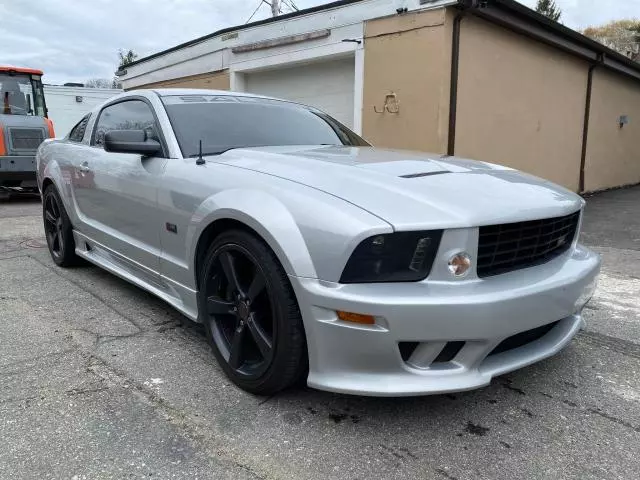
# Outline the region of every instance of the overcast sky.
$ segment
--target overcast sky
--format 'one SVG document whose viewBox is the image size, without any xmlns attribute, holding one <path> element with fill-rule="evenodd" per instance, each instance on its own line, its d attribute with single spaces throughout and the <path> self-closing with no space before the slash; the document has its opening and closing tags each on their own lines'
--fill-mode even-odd
<svg viewBox="0 0 640 480">
<path fill-rule="evenodd" d="M 83 82 L 91 78 L 111 78 L 118 62 L 117 54 L 118 48 L 131 49 L 144 56 L 223 28 L 245 23 L 258 4 L 259 0 L 21 0 L 0 0 L 0 63 L 38 68 L 45 71 L 44 83 Z M 577 29 L 619 18 L 640 17 L 640 0 L 555 0 L 563 11 L 562 22 L 569 27 Z M 300 9 L 328 2 L 322 0 L 292 0 Z M 264 3 L 253 19 L 266 18 L 271 12 Z M 404 4 L 404 0 L 389 0 L 391 5 Z M 537 0 L 521 0 L 528 6 L 534 5 Z"/>
</svg>

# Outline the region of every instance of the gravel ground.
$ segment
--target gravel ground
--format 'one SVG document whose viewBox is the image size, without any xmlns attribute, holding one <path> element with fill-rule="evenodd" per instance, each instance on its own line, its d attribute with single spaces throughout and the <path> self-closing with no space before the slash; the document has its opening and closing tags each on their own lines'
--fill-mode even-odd
<svg viewBox="0 0 640 480">
<path fill-rule="evenodd" d="M 416 398 L 387 399 L 344 396 L 300 388 L 269 398 L 249 396 L 229 383 L 214 361 L 201 330 L 156 298 L 91 265 L 67 270 L 55 267 L 45 247 L 38 200 L 0 201 L 0 471 L 1 479 L 189 478 L 278 479 L 396 479 L 637 478 L 640 466 L 640 269 L 640 187 L 599 194 L 588 199 L 582 240 L 603 255 L 603 270 L 598 291 L 586 311 L 587 327 L 566 350 L 551 359 L 494 380 L 490 386 L 473 392 Z"/>
</svg>

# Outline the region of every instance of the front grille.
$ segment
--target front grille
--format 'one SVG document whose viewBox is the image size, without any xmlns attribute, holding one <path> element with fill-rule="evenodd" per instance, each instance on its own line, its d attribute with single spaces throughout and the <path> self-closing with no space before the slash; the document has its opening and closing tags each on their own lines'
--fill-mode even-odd
<svg viewBox="0 0 640 480">
<path fill-rule="evenodd" d="M 43 129 L 21 128 L 10 128 L 11 145 L 14 150 L 30 150 L 35 151 L 44 139 Z"/>
<path fill-rule="evenodd" d="M 516 270 L 540 264 L 549 261 L 569 249 L 573 241 L 578 225 L 580 215 L 579 211 L 566 216 L 554 218 L 480 227 L 479 236 L 477 271 L 479 277 L 486 277 Z"/>
</svg>

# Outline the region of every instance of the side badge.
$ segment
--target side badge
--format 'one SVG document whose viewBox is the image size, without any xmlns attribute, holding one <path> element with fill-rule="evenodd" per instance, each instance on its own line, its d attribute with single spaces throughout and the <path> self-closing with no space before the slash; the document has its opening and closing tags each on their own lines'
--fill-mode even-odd
<svg viewBox="0 0 640 480">
<path fill-rule="evenodd" d="M 166 225 L 166 230 L 172 233 L 177 234 L 177 225 L 167 222 Z"/>
</svg>

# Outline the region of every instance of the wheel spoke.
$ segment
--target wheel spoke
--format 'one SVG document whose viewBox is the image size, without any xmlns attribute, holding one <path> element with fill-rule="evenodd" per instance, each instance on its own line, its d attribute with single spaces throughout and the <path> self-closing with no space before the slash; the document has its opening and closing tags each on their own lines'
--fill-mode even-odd
<svg viewBox="0 0 640 480">
<path fill-rule="evenodd" d="M 264 290 L 265 286 L 264 278 L 261 274 L 257 266 L 256 269 L 253 280 L 252 280 L 248 290 L 247 295 L 252 302 L 255 301 L 256 297 Z"/>
<path fill-rule="evenodd" d="M 237 369 L 241 366 L 242 362 L 242 343 L 244 336 L 245 329 L 243 325 L 240 325 L 235 331 L 230 347 L 230 353 L 228 363 L 232 368 Z"/>
<path fill-rule="evenodd" d="M 241 295 L 244 295 L 244 293 L 240 287 L 237 276 L 234 260 L 232 256 L 229 252 L 222 252 L 220 256 L 220 260 L 223 270 L 223 272 L 230 286 Z"/>
<path fill-rule="evenodd" d="M 57 203 L 52 196 L 51 198 L 50 196 L 51 211 L 54 216 L 58 217 L 59 215 L 59 211 Z"/>
<path fill-rule="evenodd" d="M 53 225 L 56 225 L 56 219 L 52 213 L 48 210 L 46 210 L 45 213 L 45 219 L 50 223 Z"/>
<path fill-rule="evenodd" d="M 265 360 L 270 358 L 272 349 L 272 344 L 266 333 L 262 328 L 255 320 L 253 313 L 247 320 L 247 325 L 252 337 L 259 349 L 262 355 Z"/>
<path fill-rule="evenodd" d="M 207 307 L 209 315 L 219 315 L 232 314 L 232 309 L 234 305 L 232 302 L 229 302 L 213 296 L 207 297 Z"/>
<path fill-rule="evenodd" d="M 60 236 L 60 232 L 57 230 L 53 233 L 52 248 L 55 252 L 60 250 L 61 241 Z"/>
</svg>

